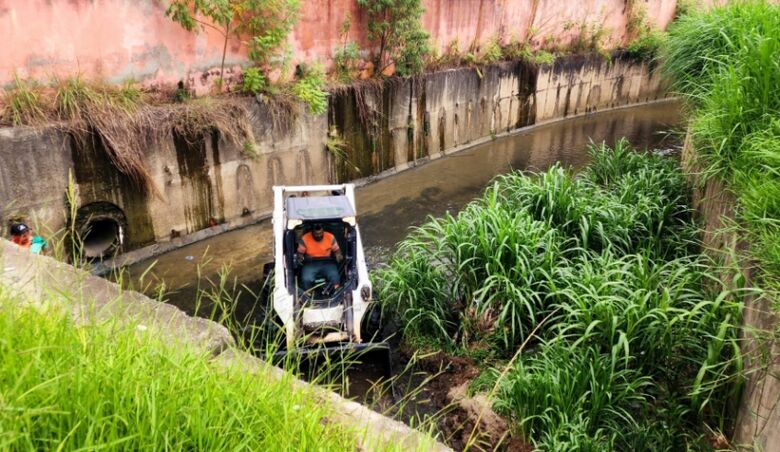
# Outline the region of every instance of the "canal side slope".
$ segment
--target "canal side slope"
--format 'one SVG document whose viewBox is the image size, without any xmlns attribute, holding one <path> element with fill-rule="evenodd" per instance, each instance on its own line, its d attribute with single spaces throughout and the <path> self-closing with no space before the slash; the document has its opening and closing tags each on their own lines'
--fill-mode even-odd
<svg viewBox="0 0 780 452">
<path fill-rule="evenodd" d="M 92 328 L 105 323 L 110 328 L 120 327 L 114 335 L 122 337 L 135 331 L 141 344 L 158 335 L 167 346 L 189 351 L 198 356 L 212 356 L 211 363 L 204 365 L 215 369 L 221 366 L 258 377 L 255 384 L 260 385 L 289 384 L 304 397 L 303 402 L 326 406 L 325 417 L 320 420 L 325 427 L 332 422 L 347 437 L 353 436 L 356 447 L 366 450 L 450 450 L 428 436 L 328 391 L 307 384 L 238 349 L 226 328 L 209 320 L 188 316 L 174 306 L 155 301 L 135 292 L 122 290 L 118 285 L 79 270 L 48 257 L 29 254 L 7 241 L 0 239 L 0 293 L 4 298 L 22 303 L 21 309 L 33 310 L 41 316 L 64 309 L 72 320 L 74 328 Z M 66 404 L 73 401 L 62 398 L 79 396 L 57 393 L 48 405 Z M 36 439 L 37 432 L 34 421 L 28 434 L 30 442 Z M 236 380 L 225 375 L 223 384 L 229 386 Z M 157 385 L 142 389 L 151 397 Z M 78 424 L 71 433 L 82 434 Z M 164 375 L 156 375 L 159 381 L 166 380 Z M 5 350 L 11 354 L 23 350 Z M 54 378 L 72 378 L 71 374 Z M 18 408 L 34 411 L 35 407 Z M 203 409 L 207 411 L 209 405 L 207 400 Z M 182 398 L 187 391 L 182 387 Z M 40 385 L 53 384 L 53 380 Z"/>
</svg>

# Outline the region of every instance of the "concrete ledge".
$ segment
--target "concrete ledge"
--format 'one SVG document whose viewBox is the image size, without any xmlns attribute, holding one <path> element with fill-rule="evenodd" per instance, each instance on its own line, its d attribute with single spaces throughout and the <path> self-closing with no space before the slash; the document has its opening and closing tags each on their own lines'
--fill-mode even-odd
<svg viewBox="0 0 780 452">
<path fill-rule="evenodd" d="M 299 380 L 294 385 L 304 391 L 311 391 L 312 396 L 334 407 L 330 420 L 346 425 L 358 431 L 362 436 L 358 438 L 360 450 L 373 450 L 390 446 L 396 449 L 422 451 L 450 451 L 451 449 L 436 441 L 431 437 L 411 428 L 400 422 L 382 415 L 356 402 L 345 399 L 337 394 Z M 269 364 L 245 352 L 230 349 L 216 357 L 216 361 L 225 366 L 236 366 L 247 372 L 275 375 L 279 378 L 285 378 L 284 371 Z"/>
<path fill-rule="evenodd" d="M 226 366 L 240 366 L 243 370 L 257 374 L 261 373 L 279 378 L 296 378 L 239 349 L 226 327 L 208 320 L 189 316 L 174 306 L 153 300 L 139 293 L 124 290 L 118 285 L 45 256 L 33 255 L 4 239 L 0 239 L 0 284 L 31 305 L 43 306 L 43 300 L 53 300 L 71 308 L 73 321 L 82 322 L 98 319 L 116 319 L 121 323 L 154 329 L 173 341 L 204 351 L 216 357 L 214 362 Z M 333 407 L 330 420 L 355 430 L 361 435 L 357 440 L 361 450 L 374 450 L 379 447 L 406 450 L 446 451 L 451 450 L 427 435 L 322 388 L 296 379 L 294 385 Z"/>
<path fill-rule="evenodd" d="M 73 318 L 77 321 L 114 318 L 121 321 L 137 323 L 158 330 L 171 339 L 181 341 L 216 355 L 225 349 L 235 345 L 233 338 L 223 326 L 204 319 L 190 317 L 174 306 L 153 300 L 137 292 L 122 290 L 120 286 L 45 256 L 33 255 L 0 238 L 0 284 L 11 289 L 13 293 L 35 304 L 40 304 L 42 300 L 51 298 L 71 306 Z"/>
</svg>

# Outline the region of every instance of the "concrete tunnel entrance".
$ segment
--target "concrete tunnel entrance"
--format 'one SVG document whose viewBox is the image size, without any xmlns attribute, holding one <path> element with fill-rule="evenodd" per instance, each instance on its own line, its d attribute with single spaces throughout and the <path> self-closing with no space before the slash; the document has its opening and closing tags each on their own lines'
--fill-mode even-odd
<svg viewBox="0 0 780 452">
<path fill-rule="evenodd" d="M 103 258 L 119 253 L 125 241 L 126 227 L 127 222 L 124 212 L 116 205 L 106 202 L 96 202 L 81 207 L 78 211 L 76 219 L 76 230 L 81 241 L 83 256 L 89 258 Z"/>
</svg>

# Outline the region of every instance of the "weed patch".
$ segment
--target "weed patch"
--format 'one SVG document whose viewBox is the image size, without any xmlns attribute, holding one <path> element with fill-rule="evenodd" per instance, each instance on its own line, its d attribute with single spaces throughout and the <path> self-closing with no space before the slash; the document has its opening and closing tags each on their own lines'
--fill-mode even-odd
<svg viewBox="0 0 780 452">
<path fill-rule="evenodd" d="M 292 87 L 292 91 L 293 95 L 308 106 L 309 110 L 312 114 L 319 115 L 327 112 L 328 103 L 327 98 L 328 94 L 324 89 L 325 85 L 324 74 L 323 70 L 319 66 L 305 67 L 301 66 L 298 76 L 300 77 Z"/>
<path fill-rule="evenodd" d="M 0 445 L 7 450 L 25 450 L 95 448 L 139 450 L 150 449 L 183 449 L 218 450 L 246 448 L 254 450 L 273 450 L 284 444 L 302 450 L 347 450 L 355 447 L 354 434 L 327 421 L 329 406 L 294 386 L 292 379 L 279 379 L 244 372 L 240 367 L 221 367 L 205 356 L 187 348 L 168 343 L 151 332 L 107 322 L 75 325 L 65 316 L 67 309 L 44 312 L 21 305 L 0 288 L 0 386 L 3 396 L 0 412 Z"/>
<path fill-rule="evenodd" d="M 739 203 L 738 216 L 747 242 L 751 244 L 750 256 L 760 264 L 760 276 L 766 289 L 780 289 L 780 254 L 778 248 L 780 209 L 776 201 L 780 190 L 780 120 L 780 94 L 776 88 L 780 83 L 780 6 L 762 0 L 736 3 L 706 11 L 696 11 L 682 17 L 670 28 L 668 43 L 664 53 L 663 68 L 673 81 L 673 87 L 687 98 L 693 108 L 691 131 L 698 164 L 703 168 L 704 178 L 716 177 L 726 182 L 735 193 Z"/>
<path fill-rule="evenodd" d="M 407 342 L 433 344 L 450 352 L 498 361 L 513 357 L 501 377 L 489 367 L 473 388 L 495 385 L 495 408 L 513 422 L 520 434 L 543 450 L 594 450 L 668 448 L 681 444 L 706 447 L 704 423 L 720 430 L 727 428 L 728 413 L 737 391 L 741 364 L 736 343 L 741 304 L 710 272 L 712 263 L 697 254 L 696 228 L 691 219 L 686 182 L 675 161 L 659 156 L 637 153 L 623 140 L 612 149 L 602 145 L 590 147 L 592 163 L 577 175 L 556 165 L 540 175 L 514 173 L 498 177 L 485 193 L 455 216 L 436 217 L 412 231 L 386 266 L 375 274 L 385 310 L 399 314 Z M 530 349 L 516 358 L 527 343 Z"/>
<path fill-rule="evenodd" d="M 45 122 L 46 118 L 46 107 L 43 103 L 42 94 L 38 86 L 33 82 L 28 82 L 23 80 L 16 76 L 14 82 L 14 88 L 5 92 L 3 100 L 4 107 L 0 116 L 15 126 L 28 125 L 36 125 Z"/>
</svg>

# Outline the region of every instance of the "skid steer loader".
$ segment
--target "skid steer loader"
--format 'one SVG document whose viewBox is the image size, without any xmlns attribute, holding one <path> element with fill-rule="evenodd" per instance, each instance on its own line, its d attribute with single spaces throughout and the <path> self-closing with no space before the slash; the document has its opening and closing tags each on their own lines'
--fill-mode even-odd
<svg viewBox="0 0 780 452">
<path fill-rule="evenodd" d="M 389 365 L 389 347 L 383 342 L 368 342 L 373 338 L 364 336 L 361 326 L 372 302 L 372 286 L 369 278 L 359 229 L 356 220 L 354 184 L 336 185 L 290 186 L 274 186 L 273 234 L 274 238 L 274 261 L 266 265 L 267 280 L 273 280 L 273 289 L 269 294 L 274 312 L 284 330 L 286 348 L 276 354 L 286 355 L 292 353 L 304 355 L 374 350 L 383 351 Z M 301 251 L 302 237 L 315 229 L 323 230 L 336 241 L 342 258 L 324 263 L 338 270 L 338 283 L 334 284 L 326 278 L 317 278 L 311 287 L 304 287 L 302 275 L 306 266 L 315 264 L 314 260 Z"/>
</svg>

